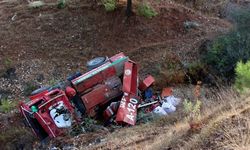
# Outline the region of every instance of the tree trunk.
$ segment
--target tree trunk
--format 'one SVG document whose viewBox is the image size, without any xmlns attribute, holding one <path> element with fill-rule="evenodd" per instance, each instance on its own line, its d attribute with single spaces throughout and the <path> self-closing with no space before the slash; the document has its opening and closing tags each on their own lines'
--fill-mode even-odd
<svg viewBox="0 0 250 150">
<path fill-rule="evenodd" d="M 127 6 L 126 13 L 127 17 L 130 17 L 132 14 L 132 0 L 127 0 Z"/>
</svg>

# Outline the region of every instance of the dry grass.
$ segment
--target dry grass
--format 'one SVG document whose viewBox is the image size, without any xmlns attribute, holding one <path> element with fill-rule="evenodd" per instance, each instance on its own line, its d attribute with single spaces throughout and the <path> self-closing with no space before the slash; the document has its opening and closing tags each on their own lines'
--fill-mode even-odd
<svg viewBox="0 0 250 150">
<path fill-rule="evenodd" d="M 212 145 L 207 145 L 205 144 L 213 141 L 212 135 L 219 132 L 224 134 L 227 138 L 216 145 L 215 148 L 222 149 L 227 149 L 231 147 L 233 149 L 249 147 L 249 118 L 244 122 L 238 121 L 241 123 L 235 124 L 231 124 L 226 120 L 235 116 L 241 116 L 242 112 L 249 109 L 250 111 L 250 98 L 242 100 L 234 90 L 229 88 L 223 88 L 212 91 L 216 94 L 212 94 L 206 97 L 206 99 L 202 99 L 203 103 L 202 116 L 203 128 L 199 131 L 191 131 L 188 123 L 185 118 L 185 115 L 180 111 L 170 116 L 157 119 L 149 123 L 136 126 L 131 128 L 120 129 L 104 137 L 106 142 L 103 142 L 89 146 L 83 145 L 77 145 L 84 149 L 101 149 L 105 148 L 110 149 L 169 149 L 167 148 L 176 149 L 206 149 L 213 148 Z M 228 127 L 224 132 L 223 127 Z M 233 139 L 236 135 L 237 132 L 237 139 Z"/>
<path fill-rule="evenodd" d="M 113 133 L 105 132 L 100 132 L 81 135 L 66 141 L 73 141 L 66 144 L 71 144 L 72 148 L 83 149 L 150 149 L 182 149 L 186 150 L 201 149 L 238 149 L 243 150 L 249 148 L 250 140 L 250 124 L 249 120 L 250 110 L 250 99 L 249 94 L 241 97 L 232 89 L 228 87 L 217 89 L 207 89 L 203 88 L 201 94 L 200 99 L 203 104 L 202 109 L 201 120 L 203 124 L 201 129 L 195 130 L 190 130 L 190 126 L 186 118 L 187 114 L 182 111 L 183 106 L 179 106 L 177 112 L 169 116 L 156 119 L 154 121 L 132 127 L 128 127 L 117 129 Z M 176 90 L 175 93 L 181 97 L 188 97 L 192 98 L 193 87 L 187 87 L 187 89 L 180 87 L 180 91 Z M 185 90 L 187 92 L 183 94 Z"/>
<path fill-rule="evenodd" d="M 232 89 L 227 87 L 228 88 L 210 89 L 204 93 L 201 94 L 201 100 L 203 103 L 202 114 L 201 119 L 203 124 L 202 128 L 196 131 L 190 129 L 190 125 L 186 119 L 186 115 L 182 110 L 182 106 L 179 106 L 178 111 L 172 115 L 156 119 L 152 122 L 131 127 L 120 128 L 111 133 L 105 132 L 100 132 L 80 135 L 80 136 L 72 138 L 67 144 L 71 144 L 72 148 L 81 149 L 155 149 L 182 149 L 186 150 L 199 149 L 241 149 L 239 150 L 249 149 L 250 139 L 250 124 L 249 120 L 250 110 L 250 99 L 249 94 L 241 97 Z M 189 92 L 193 89 L 189 87 Z M 176 93 L 180 92 L 184 91 L 176 91 Z"/>
<path fill-rule="evenodd" d="M 236 94 L 232 92 L 226 91 L 218 95 L 218 99 L 224 98 L 223 97 L 224 94 L 228 94 L 227 95 L 223 101 L 222 99 L 222 103 L 213 108 L 206 109 L 206 111 L 203 115 L 203 120 L 205 124 L 199 133 L 187 133 L 186 137 L 179 139 L 170 145 L 170 147 L 180 149 L 231 149 L 238 149 L 244 148 L 249 146 L 249 118 L 243 117 L 245 121 L 236 125 L 229 119 L 234 118 L 236 122 L 242 122 L 242 117 L 241 113 L 247 110 L 250 110 L 250 100 L 249 98 L 243 101 L 238 101 L 242 99 L 230 99 Z M 225 136 L 224 139 L 217 143 L 218 140 L 214 140 L 213 134 L 217 135 L 220 132 L 220 136 Z M 215 142 L 212 145 L 211 142 Z M 207 145 L 203 143 L 208 143 Z"/>
</svg>

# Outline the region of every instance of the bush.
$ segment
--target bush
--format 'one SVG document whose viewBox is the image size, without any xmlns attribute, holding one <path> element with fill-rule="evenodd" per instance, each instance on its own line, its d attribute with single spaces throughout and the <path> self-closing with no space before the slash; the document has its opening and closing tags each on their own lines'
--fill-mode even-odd
<svg viewBox="0 0 250 150">
<path fill-rule="evenodd" d="M 138 9 L 138 14 L 145 17 L 150 18 L 151 18 L 157 15 L 157 13 L 148 3 L 144 2 L 143 2 L 139 4 Z"/>
<path fill-rule="evenodd" d="M 199 121 L 200 119 L 201 107 L 201 103 L 202 105 L 201 101 L 197 100 L 196 101 L 195 103 L 192 102 L 186 99 L 185 99 L 183 103 L 185 113 L 188 115 L 187 118 L 190 122 L 192 122 Z"/>
<path fill-rule="evenodd" d="M 237 10 L 236 12 L 232 12 L 231 18 L 235 21 L 236 28 L 235 28 L 229 33 L 225 35 L 219 37 L 212 42 L 204 56 L 204 60 L 216 73 L 217 74 L 226 77 L 230 78 L 234 77 L 234 70 L 238 61 L 243 60 L 241 61 L 246 62 L 250 57 L 250 27 L 247 23 L 250 19 L 250 11 L 248 10 Z"/>
<path fill-rule="evenodd" d="M 244 64 L 241 60 L 239 63 L 238 61 L 236 68 L 235 67 L 236 76 L 235 85 L 236 89 L 242 92 L 245 91 L 245 90 L 250 88 L 250 61 L 248 61 L 245 63 Z"/>
<path fill-rule="evenodd" d="M 0 112 L 7 113 L 8 113 L 15 108 L 17 104 L 13 102 L 8 100 L 9 99 L 3 99 L 2 101 L 1 99 Z"/>
<path fill-rule="evenodd" d="M 109 12 L 114 11 L 116 7 L 116 0 L 102 0 L 102 2 L 104 6 L 106 11 Z"/>
<path fill-rule="evenodd" d="M 66 1 L 67 0 L 58 0 L 57 8 L 58 7 L 60 9 L 65 8 L 67 4 Z"/>
</svg>

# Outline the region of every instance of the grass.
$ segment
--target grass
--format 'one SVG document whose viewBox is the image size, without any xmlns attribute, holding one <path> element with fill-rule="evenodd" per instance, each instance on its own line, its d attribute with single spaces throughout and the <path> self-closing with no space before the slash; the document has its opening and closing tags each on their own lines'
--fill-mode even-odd
<svg viewBox="0 0 250 150">
<path fill-rule="evenodd" d="M 33 143 L 35 139 L 32 133 L 26 129 L 20 126 L 12 126 L 12 124 L 10 124 L 10 125 L 7 129 L 1 130 L 0 139 L 0 143 L 2 143 L 2 146 L 1 144 L 2 149 L 7 149 L 5 150 L 12 149 L 31 149 Z"/>
<path fill-rule="evenodd" d="M 202 128 L 197 132 L 192 131 L 187 120 L 185 120 L 185 113 L 180 110 L 184 109 L 179 107 L 178 112 L 172 115 L 157 119 L 152 122 L 135 126 L 131 128 L 126 128 L 112 133 L 107 136 L 106 140 L 109 141 L 107 145 L 103 144 L 96 145 L 91 148 L 108 147 L 106 148 L 114 149 L 125 146 L 129 149 L 162 149 L 166 148 L 193 149 L 201 149 L 208 148 L 205 144 L 208 139 L 212 142 L 212 133 L 216 133 L 216 132 L 221 129 L 220 123 L 225 123 L 227 119 L 236 116 L 241 116 L 241 113 L 249 107 L 250 107 L 250 99 L 240 98 L 238 94 L 231 88 L 221 88 L 214 91 L 211 90 L 209 95 L 202 99 L 201 100 L 203 103 L 201 115 L 201 120 L 203 124 Z M 237 136 L 237 141 L 245 141 L 243 142 L 237 142 L 237 147 L 243 148 L 248 146 L 248 136 L 249 124 L 237 124 L 243 126 L 236 126 L 235 134 L 239 130 L 244 126 L 245 127 L 240 134 L 242 136 Z M 228 141 L 221 141 L 220 145 L 229 146 Z M 229 129 L 222 133 L 226 136 L 227 132 L 231 131 L 231 128 L 227 128 Z M 228 123 L 229 126 L 234 125 Z M 234 144 L 230 146 L 236 146 Z M 233 135 L 230 137 L 234 137 Z M 242 140 L 239 138 L 243 138 Z"/>
<path fill-rule="evenodd" d="M 7 99 L 2 99 L 1 102 L 0 108 L 0 112 L 7 113 L 8 113 L 12 110 L 17 106 L 17 103 L 9 100 Z"/>
<path fill-rule="evenodd" d="M 22 129 L 24 128 L 19 127 L 16 127 L 9 129 L 2 132 L 1 131 L 0 138 L 1 143 L 4 142 L 4 143 L 8 141 L 14 137 L 17 137 L 26 133 L 26 130 Z"/>
<path fill-rule="evenodd" d="M 223 138 L 219 139 L 217 138 L 215 143 L 215 147 L 218 149 L 231 149 L 246 150 L 250 148 L 250 122 L 249 118 L 244 118 L 241 116 L 237 116 L 236 118 L 228 119 L 221 123 L 219 127 L 219 130 L 215 130 L 215 132 L 223 133 L 222 134 Z"/>
</svg>

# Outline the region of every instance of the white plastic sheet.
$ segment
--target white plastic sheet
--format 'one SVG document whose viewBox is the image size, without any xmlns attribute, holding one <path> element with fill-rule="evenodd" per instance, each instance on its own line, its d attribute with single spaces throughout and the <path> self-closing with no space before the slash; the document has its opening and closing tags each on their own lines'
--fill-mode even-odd
<svg viewBox="0 0 250 150">
<path fill-rule="evenodd" d="M 172 105 L 172 104 L 167 102 L 163 102 L 161 107 L 163 108 L 166 113 L 171 113 L 176 111 L 176 107 Z"/>
<path fill-rule="evenodd" d="M 180 100 L 181 102 L 180 98 L 177 98 L 173 96 L 169 96 L 165 98 L 164 97 L 164 101 L 165 101 L 170 104 L 176 107 L 178 104 L 179 106 Z"/>
<path fill-rule="evenodd" d="M 158 106 L 153 110 L 153 114 L 154 113 L 161 116 L 167 115 L 166 111 L 160 106 Z"/>
<path fill-rule="evenodd" d="M 164 98 L 161 106 L 156 107 L 153 111 L 153 113 L 160 115 L 167 115 L 171 113 L 176 111 L 176 106 L 178 106 L 181 100 L 180 99 L 173 96 L 169 96 L 165 98 Z"/>
</svg>

